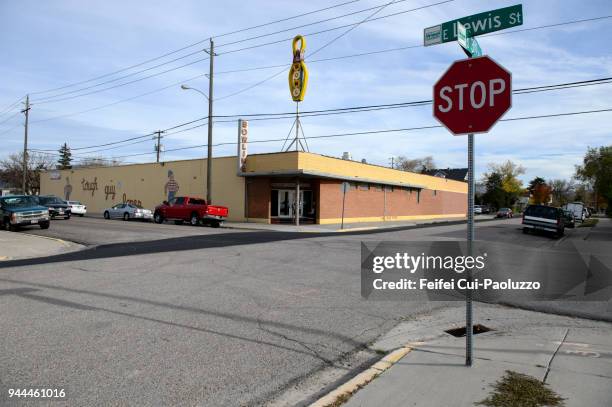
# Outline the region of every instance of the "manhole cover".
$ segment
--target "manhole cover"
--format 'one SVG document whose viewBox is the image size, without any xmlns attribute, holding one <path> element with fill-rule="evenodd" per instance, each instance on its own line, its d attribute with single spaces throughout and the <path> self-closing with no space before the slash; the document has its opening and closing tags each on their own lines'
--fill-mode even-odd
<svg viewBox="0 0 612 407">
<path fill-rule="evenodd" d="M 455 337 L 465 337 L 466 335 L 466 328 L 465 326 L 463 327 L 450 329 L 445 331 L 447 333 Z M 491 331 L 492 329 L 480 324 L 475 324 L 477 325 L 473 325 L 473 333 L 474 335 Z"/>
</svg>

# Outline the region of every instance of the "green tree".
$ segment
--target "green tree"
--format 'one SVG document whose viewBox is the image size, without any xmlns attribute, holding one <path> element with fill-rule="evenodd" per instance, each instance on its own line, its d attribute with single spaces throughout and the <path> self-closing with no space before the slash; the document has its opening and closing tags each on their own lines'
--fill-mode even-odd
<svg viewBox="0 0 612 407">
<path fill-rule="evenodd" d="M 507 205 L 507 192 L 503 188 L 503 178 L 501 174 L 497 172 L 492 172 L 485 175 L 484 183 L 485 185 L 485 191 L 482 197 L 482 202 L 486 203 L 494 208 L 499 208 L 503 207 Z"/>
<path fill-rule="evenodd" d="M 612 145 L 610 146 L 604 146 L 597 148 L 588 148 L 583 160 L 583 164 L 576 166 L 576 178 L 591 185 L 597 196 L 594 204 L 599 205 L 599 197 L 606 201 L 607 206 L 606 213 L 612 217 Z"/>
<path fill-rule="evenodd" d="M 62 170 L 67 169 L 71 169 L 72 167 L 71 163 L 72 159 L 71 157 L 72 155 L 70 149 L 67 145 L 67 143 L 64 143 L 60 148 L 58 151 L 60 156 L 58 160 L 57 170 L 58 169 Z"/>
<path fill-rule="evenodd" d="M 500 177 L 501 181 L 501 185 L 500 186 L 504 193 L 502 206 L 510 207 L 514 205 L 524 191 L 522 183 L 518 177 L 525 173 L 525 168 L 509 160 L 500 164 L 492 163 L 488 164 L 489 172 L 484 174 L 484 178 L 485 186 L 492 175 L 495 174 L 494 178 Z M 493 205 L 492 201 L 487 203 Z M 497 192 L 494 196 L 498 196 Z M 486 201 L 485 197 L 482 198 Z"/>
</svg>

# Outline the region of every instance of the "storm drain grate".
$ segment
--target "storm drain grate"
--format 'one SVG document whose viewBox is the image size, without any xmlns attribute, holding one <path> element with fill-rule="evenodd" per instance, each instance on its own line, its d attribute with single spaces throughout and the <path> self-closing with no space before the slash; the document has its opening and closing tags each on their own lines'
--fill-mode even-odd
<svg viewBox="0 0 612 407">
<path fill-rule="evenodd" d="M 465 337 L 466 335 L 466 328 L 465 326 L 463 327 L 450 329 L 443 332 L 445 332 L 455 337 Z M 477 325 L 473 325 L 473 333 L 474 335 L 483 333 L 491 331 L 492 329 L 480 324 L 475 324 Z"/>
</svg>

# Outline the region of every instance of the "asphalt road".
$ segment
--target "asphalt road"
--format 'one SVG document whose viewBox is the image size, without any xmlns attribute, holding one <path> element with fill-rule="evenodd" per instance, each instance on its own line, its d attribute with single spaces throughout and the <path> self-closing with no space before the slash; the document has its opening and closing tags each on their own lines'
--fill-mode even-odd
<svg viewBox="0 0 612 407">
<path fill-rule="evenodd" d="M 209 234 L 226 233 L 228 229 L 217 229 L 203 226 L 193 227 L 186 224 L 182 225 L 176 225 L 171 222 L 160 224 L 138 220 L 126 221 L 116 219 L 106 220 L 100 217 L 73 217 L 67 220 L 61 219 L 53 220 L 50 229 L 42 230 L 36 227 L 23 228 L 23 232 L 43 236 L 58 238 L 71 241 L 88 246 L 128 242 L 136 242 Z"/>
<path fill-rule="evenodd" d="M 462 307 L 462 303 L 367 301 L 360 297 L 360 241 L 462 239 L 465 234 L 465 225 L 419 228 L 400 231 L 321 235 L 274 232 L 256 232 L 77 218 L 66 221 L 56 221 L 48 233 L 98 246 L 83 251 L 41 259 L 0 263 L 0 350 L 0 383 L 5 386 L 56 386 L 68 389 L 68 405 L 201 405 L 212 406 L 261 405 L 312 373 L 360 349 L 404 319 L 441 306 Z M 517 220 L 478 223 L 476 235 L 479 239 L 521 243 L 525 247 L 553 248 L 565 243 L 542 236 L 522 235 Z M 131 243 L 99 244 L 110 241 Z"/>
</svg>

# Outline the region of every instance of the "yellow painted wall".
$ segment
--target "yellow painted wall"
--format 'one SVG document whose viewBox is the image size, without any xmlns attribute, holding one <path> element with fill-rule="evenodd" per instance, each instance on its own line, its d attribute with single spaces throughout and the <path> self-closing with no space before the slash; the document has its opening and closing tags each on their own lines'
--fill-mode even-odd
<svg viewBox="0 0 612 407">
<path fill-rule="evenodd" d="M 463 193 L 467 193 L 467 183 L 438 177 L 397 170 L 389 168 L 310 153 L 300 152 L 262 154 L 247 157 L 247 172 L 256 172 L 260 173 L 289 171 L 294 170 L 315 171 L 344 177 L 363 178 L 381 182 L 404 183 L 422 185 L 427 189 Z"/>
<path fill-rule="evenodd" d="M 160 163 L 140 164 L 111 167 L 51 171 L 41 174 L 41 194 L 54 194 L 66 200 L 67 182 L 73 187 L 69 200 L 77 200 L 87 205 L 89 213 L 102 213 L 104 209 L 127 200 L 139 200 L 145 208 L 152 209 L 168 197 L 164 193 L 164 187 L 168 181 L 168 171 L 171 170 L 179 187 L 176 196 L 206 196 L 206 159 L 198 159 Z M 237 176 L 237 157 L 220 157 L 213 159 L 212 195 L 214 204 L 229 207 L 229 220 L 244 221 L 244 178 Z M 93 189 L 95 184 L 96 190 L 86 190 L 87 184 Z M 57 173 L 61 175 L 60 179 L 52 179 Z"/>
</svg>

